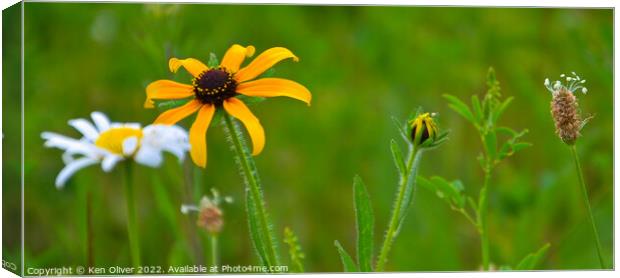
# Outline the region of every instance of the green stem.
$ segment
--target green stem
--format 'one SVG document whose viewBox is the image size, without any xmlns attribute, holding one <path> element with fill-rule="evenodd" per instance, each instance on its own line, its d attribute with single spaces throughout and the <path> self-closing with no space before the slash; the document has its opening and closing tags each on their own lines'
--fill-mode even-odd
<svg viewBox="0 0 620 278">
<path fill-rule="evenodd" d="M 218 245 L 218 235 L 214 233 L 210 233 L 209 235 L 211 246 L 211 266 L 218 266 L 219 264 Z M 218 271 L 214 272 L 217 273 L 217 272 Z"/>
<path fill-rule="evenodd" d="M 575 145 L 571 145 L 570 149 L 574 159 L 577 170 L 578 178 L 579 176 L 580 187 L 583 197 L 584 202 L 586 206 L 588 213 L 587 212 L 588 219 L 591 225 L 592 231 L 594 235 L 599 261 L 601 268 L 605 268 L 600 241 L 597 229 L 592 212 L 586 185 L 584 179 L 582 170 L 577 152 Z"/>
<path fill-rule="evenodd" d="M 484 183 L 479 195 L 478 216 L 478 231 L 480 236 L 483 270 L 488 271 L 490 267 L 489 236 L 488 229 L 488 188 L 491 175 L 491 171 L 487 169 L 485 172 Z"/>
<path fill-rule="evenodd" d="M 237 156 L 247 185 L 257 211 L 259 226 L 262 235 L 260 237 L 265 241 L 265 245 L 269 262 L 272 265 L 281 265 L 276 249 L 277 247 L 274 234 L 270 227 L 270 220 L 266 212 L 265 204 L 262 192 L 262 188 L 257 169 L 252 156 L 248 148 L 243 139 L 243 135 L 239 127 L 234 123 L 230 115 L 225 112 L 223 117 L 231 140 L 230 141 Z M 248 217 L 250 217 L 248 210 Z M 258 245 L 256 242 L 254 246 Z"/>
<path fill-rule="evenodd" d="M 422 156 L 422 152 L 412 148 L 409 152 L 406 167 L 406 171 L 401 178 L 395 201 L 394 202 L 391 216 L 389 224 L 385 234 L 385 238 L 376 264 L 375 271 L 380 272 L 384 271 L 385 265 L 387 261 L 387 257 L 393 243 L 397 234 L 403 219 L 404 219 L 405 208 L 408 208 L 408 204 L 405 200 L 408 194 L 412 194 L 412 192 L 416 177 L 419 164 Z M 409 203 L 411 200 L 411 196 L 409 196 Z"/>
<path fill-rule="evenodd" d="M 129 162 L 125 162 L 125 194 L 127 210 L 127 224 L 128 234 L 132 264 L 136 268 L 141 266 L 140 255 L 140 249 L 139 236 L 137 224 L 136 219 L 134 199 L 134 194 L 132 182 L 133 181 L 132 164 Z"/>
<path fill-rule="evenodd" d="M 89 186 L 87 186 L 86 191 L 86 244 L 87 262 L 87 266 L 90 267 L 94 266 L 94 261 L 93 240 L 93 234 L 92 209 L 92 205 L 93 199 L 92 188 Z"/>
</svg>

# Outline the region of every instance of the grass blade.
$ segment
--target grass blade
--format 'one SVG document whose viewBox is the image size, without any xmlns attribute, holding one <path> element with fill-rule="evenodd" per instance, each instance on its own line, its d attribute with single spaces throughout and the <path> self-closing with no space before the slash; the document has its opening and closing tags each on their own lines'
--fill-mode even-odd
<svg viewBox="0 0 620 278">
<path fill-rule="evenodd" d="M 362 180 L 359 176 L 355 176 L 353 186 L 355 209 L 357 229 L 357 254 L 358 264 L 361 271 L 366 272 L 372 271 L 373 236 L 374 226 L 374 216 L 368 193 Z"/>
<path fill-rule="evenodd" d="M 345 272 L 355 272 L 359 271 L 355 263 L 351 257 L 341 245 L 337 240 L 334 243 L 338 251 L 343 265 L 344 271 Z"/>
<path fill-rule="evenodd" d="M 537 251 L 535 253 L 531 253 L 527 255 L 524 259 L 522 259 L 515 269 L 518 270 L 534 270 L 534 269 L 540 262 L 542 258 L 546 253 L 551 245 L 547 243 Z"/>
</svg>

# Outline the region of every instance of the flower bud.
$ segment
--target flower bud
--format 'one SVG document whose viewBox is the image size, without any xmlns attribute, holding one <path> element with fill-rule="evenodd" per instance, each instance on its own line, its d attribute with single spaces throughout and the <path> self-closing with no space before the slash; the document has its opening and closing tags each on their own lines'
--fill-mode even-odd
<svg viewBox="0 0 620 278">
<path fill-rule="evenodd" d="M 424 145 L 429 145 L 427 144 L 423 144 L 430 140 L 435 141 L 437 134 L 437 127 L 432 117 L 433 115 L 429 113 L 424 113 L 419 115 L 412 121 L 411 128 L 411 139 L 414 145 L 415 146 Z"/>
</svg>

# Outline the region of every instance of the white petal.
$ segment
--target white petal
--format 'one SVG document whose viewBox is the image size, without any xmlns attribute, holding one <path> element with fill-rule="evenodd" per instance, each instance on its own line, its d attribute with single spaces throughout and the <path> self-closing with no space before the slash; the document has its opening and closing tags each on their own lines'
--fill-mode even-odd
<svg viewBox="0 0 620 278">
<path fill-rule="evenodd" d="M 199 208 L 194 205 L 188 205 L 184 204 L 181 206 L 181 210 L 182 214 L 187 214 L 192 211 L 199 211 Z"/>
<path fill-rule="evenodd" d="M 91 113 L 91 117 L 96 126 L 100 133 L 105 131 L 109 129 L 110 127 L 110 122 L 107 116 L 100 112 L 96 111 Z"/>
<path fill-rule="evenodd" d="M 185 153 L 189 150 L 190 146 L 187 132 L 182 128 L 178 126 L 174 126 L 160 125 L 159 124 L 146 126 L 143 130 L 143 137 L 141 143 L 142 149 L 146 146 L 159 151 L 167 151 L 173 154 L 181 161 L 183 161 L 185 157 Z"/>
<path fill-rule="evenodd" d="M 44 146 L 52 148 L 57 148 L 76 154 L 81 154 L 93 158 L 99 158 L 109 153 L 109 152 L 103 149 L 96 146 L 86 139 L 82 140 L 78 140 L 51 132 L 44 132 L 40 135 L 47 141 L 44 144 Z"/>
<path fill-rule="evenodd" d="M 85 136 L 84 137 L 88 139 L 93 142 L 98 138 L 99 134 L 98 132 L 92 124 L 88 121 L 84 119 L 72 119 L 74 120 L 69 120 L 68 124 L 72 126 Z"/>
<path fill-rule="evenodd" d="M 136 150 L 138 146 L 138 138 L 135 136 L 133 136 L 128 138 L 123 141 L 122 146 L 123 153 L 125 156 L 129 156 L 133 154 Z"/>
<path fill-rule="evenodd" d="M 110 154 L 105 157 L 102 162 L 102 168 L 104 172 L 110 172 L 119 161 L 123 160 L 123 157 L 114 154 Z"/>
<path fill-rule="evenodd" d="M 160 166 L 163 160 L 161 150 L 148 145 L 142 145 L 134 157 L 134 160 L 139 163 L 148 166 L 155 168 Z"/>
<path fill-rule="evenodd" d="M 66 165 L 61 171 L 58 175 L 55 182 L 56 187 L 60 189 L 60 188 L 64 187 L 65 182 L 73 175 L 79 170 L 91 165 L 98 163 L 98 160 L 90 158 L 80 158 Z"/>
</svg>

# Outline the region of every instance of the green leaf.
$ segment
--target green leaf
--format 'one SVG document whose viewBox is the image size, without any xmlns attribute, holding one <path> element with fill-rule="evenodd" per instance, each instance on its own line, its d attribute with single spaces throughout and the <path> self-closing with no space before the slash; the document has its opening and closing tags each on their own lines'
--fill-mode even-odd
<svg viewBox="0 0 620 278">
<path fill-rule="evenodd" d="M 527 255 L 524 259 L 522 259 L 515 269 L 518 270 L 534 270 L 541 261 L 542 257 L 545 255 L 548 250 L 551 244 L 547 243 L 537 251 L 535 253 L 531 253 Z"/>
<path fill-rule="evenodd" d="M 210 68 L 217 68 L 220 64 L 220 63 L 218 59 L 216 54 L 214 53 L 210 53 L 208 63 L 207 61 L 207 66 Z"/>
<path fill-rule="evenodd" d="M 525 148 L 532 146 L 532 144 L 530 143 L 524 142 L 520 142 L 512 145 L 512 151 L 515 152 L 519 151 Z"/>
<path fill-rule="evenodd" d="M 497 127 L 496 130 L 497 133 L 506 135 L 507 136 L 513 137 L 517 135 L 518 133 L 512 129 L 508 127 Z"/>
<path fill-rule="evenodd" d="M 249 226 L 250 236 L 254 245 L 255 250 L 259 256 L 260 263 L 264 266 L 270 266 L 269 257 L 265 246 L 265 242 L 261 235 L 259 229 L 259 225 L 258 216 L 256 213 L 257 209 L 254 200 L 251 195 L 246 188 L 246 206 Z"/>
<path fill-rule="evenodd" d="M 406 174 L 406 168 L 402 153 L 399 146 L 398 145 L 395 140 L 391 139 L 391 150 L 394 161 L 395 164 L 401 177 L 405 176 Z"/>
<path fill-rule="evenodd" d="M 359 271 L 355 263 L 351 257 L 341 245 L 337 240 L 334 243 L 339 253 L 344 270 L 344 272 L 357 272 Z"/>
<path fill-rule="evenodd" d="M 478 127 L 478 125 L 471 111 L 467 105 L 459 99 L 458 98 L 451 95 L 445 94 L 444 97 L 445 98 L 450 102 L 449 107 L 469 121 L 477 127 Z"/>
<path fill-rule="evenodd" d="M 253 105 L 264 101 L 267 98 L 261 97 L 256 97 L 241 95 L 237 95 L 236 98 L 243 101 L 246 105 Z"/>
<path fill-rule="evenodd" d="M 392 117 L 391 119 L 397 128 L 398 132 L 405 142 L 408 142 L 410 145 L 410 138 L 406 128 L 406 125 L 403 125 L 396 117 Z"/>
<path fill-rule="evenodd" d="M 492 163 L 497 157 L 497 137 L 495 131 L 488 131 L 484 136 L 484 138 L 485 148 L 488 156 Z"/>
<path fill-rule="evenodd" d="M 477 95 L 472 95 L 471 100 L 472 104 L 473 112 L 474 117 L 477 123 L 479 123 L 483 121 L 484 117 L 483 111 L 481 106 L 480 101 Z"/>
<path fill-rule="evenodd" d="M 357 174 L 354 178 L 353 186 L 356 220 L 357 230 L 357 253 L 358 265 L 360 266 L 360 270 L 364 272 L 368 272 L 372 271 L 373 236 L 374 226 L 374 217 L 369 195 L 361 178 Z"/>
<path fill-rule="evenodd" d="M 500 118 L 502 114 L 506 109 L 507 108 L 514 98 L 511 96 L 506 99 L 497 107 L 496 108 L 493 114 L 493 123 L 496 123 L 499 118 Z"/>
<path fill-rule="evenodd" d="M 417 179 L 417 181 L 421 187 L 428 189 L 436 193 L 439 198 L 443 199 L 451 205 L 459 208 L 463 208 L 466 203 L 466 198 L 463 193 L 464 187 L 460 180 L 456 180 L 452 182 L 449 182 L 443 178 L 438 176 L 434 176 L 429 179 L 426 179 L 420 176 Z"/>
<path fill-rule="evenodd" d="M 184 99 L 164 100 L 152 100 L 154 101 L 154 105 L 158 110 L 163 111 L 178 107 L 183 105 L 187 103 L 194 98 L 186 98 Z"/>
</svg>

